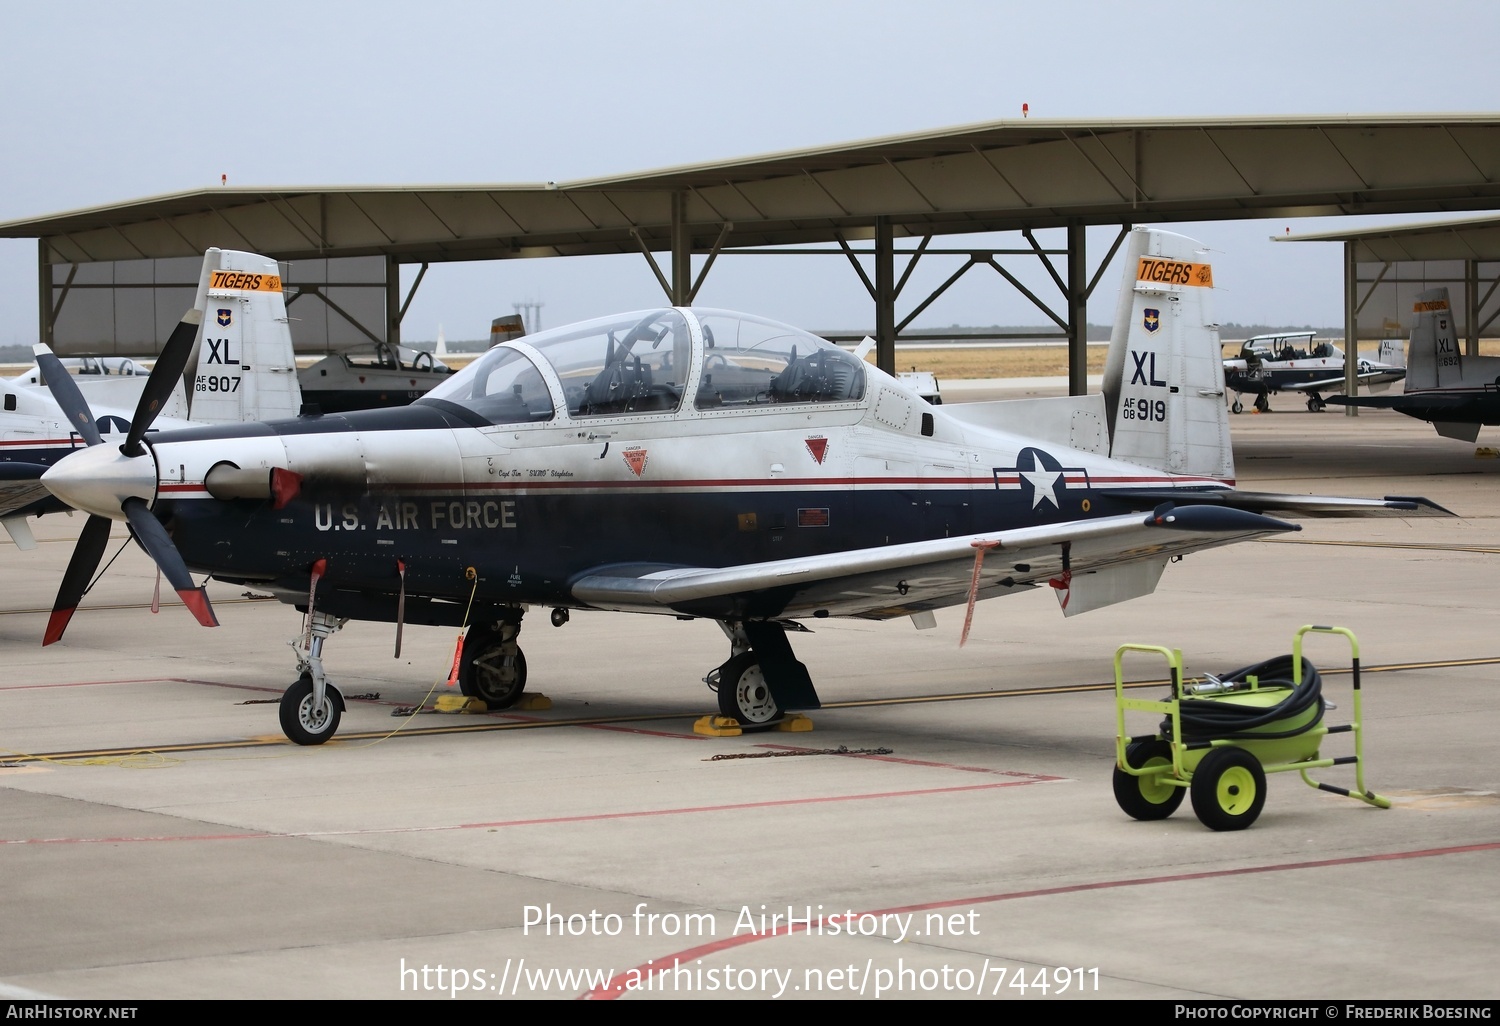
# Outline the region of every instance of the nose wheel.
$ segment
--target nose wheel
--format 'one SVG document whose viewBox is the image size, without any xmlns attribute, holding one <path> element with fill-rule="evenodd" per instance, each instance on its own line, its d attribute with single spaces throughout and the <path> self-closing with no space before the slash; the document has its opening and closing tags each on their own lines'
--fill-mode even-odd
<svg viewBox="0 0 1500 1026">
<path fill-rule="evenodd" d="M 283 695 L 279 707 L 281 727 L 288 738 L 298 745 L 308 746 L 323 744 L 337 732 L 344 702 L 336 687 L 326 682 L 320 700 L 315 698 L 312 675 L 305 672 Z"/>
</svg>

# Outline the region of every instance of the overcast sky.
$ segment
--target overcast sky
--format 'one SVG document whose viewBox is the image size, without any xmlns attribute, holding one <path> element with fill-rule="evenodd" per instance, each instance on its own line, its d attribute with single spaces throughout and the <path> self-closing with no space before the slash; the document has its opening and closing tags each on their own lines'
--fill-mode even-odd
<svg viewBox="0 0 1500 1026">
<path fill-rule="evenodd" d="M 1442 4 L 1323 0 L 1147 5 L 1124 2 L 969 0 L 559 0 L 527 4 L 488 0 L 258 0 L 254 3 L 60 1 L 7 5 L 0 45 L 1 221 L 216 185 L 223 173 L 234 186 L 521 183 L 596 177 L 1020 117 L 1110 118 L 1497 110 L 1500 64 L 1494 57 L 1500 6 L 1483 0 L 1450 0 Z M 540 301 L 543 326 L 662 303 L 662 292 L 639 256 L 438 265 L 427 274 L 403 326 L 408 339 L 479 337 L 517 302 Z M 1340 248 L 1335 244 L 1272 244 L 1269 235 L 1380 223 L 1350 218 L 1170 225 L 1213 249 L 1221 322 L 1341 324 Z M 753 311 L 816 329 L 872 324 L 869 296 L 842 258 L 722 257 L 699 296 L 699 303 Z M 972 273 L 914 326 L 1042 322 L 998 276 Z M 0 344 L 32 343 L 36 330 L 36 242 L 0 240 Z M 1112 273 L 1095 293 L 1089 320 L 1107 323 L 1117 287 Z M 930 259 L 923 274 L 935 284 L 957 266 Z M 1114 232 L 1095 229 L 1088 242 L 1096 261 Z"/>
</svg>

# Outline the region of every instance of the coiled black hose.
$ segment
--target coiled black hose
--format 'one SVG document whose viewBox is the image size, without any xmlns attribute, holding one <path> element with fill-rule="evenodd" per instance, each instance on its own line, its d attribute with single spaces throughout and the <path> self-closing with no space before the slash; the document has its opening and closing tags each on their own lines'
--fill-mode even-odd
<svg viewBox="0 0 1500 1026">
<path fill-rule="evenodd" d="M 1184 700 L 1179 707 L 1183 741 L 1218 739 L 1273 739 L 1293 737 L 1313 729 L 1323 718 L 1324 704 L 1321 698 L 1321 677 L 1316 667 L 1303 657 L 1301 665 L 1301 684 L 1293 686 L 1293 655 L 1287 654 L 1230 672 L 1218 678 L 1225 683 L 1242 683 L 1252 676 L 1256 677 L 1260 688 L 1283 686 L 1293 689 L 1283 701 L 1272 707 L 1259 707 L 1227 701 L 1206 701 Z M 1296 718 L 1311 708 L 1316 710 L 1305 724 L 1281 731 L 1268 731 L 1256 729 L 1281 720 Z M 1169 717 L 1162 725 L 1162 735 L 1170 737 L 1171 723 Z"/>
</svg>

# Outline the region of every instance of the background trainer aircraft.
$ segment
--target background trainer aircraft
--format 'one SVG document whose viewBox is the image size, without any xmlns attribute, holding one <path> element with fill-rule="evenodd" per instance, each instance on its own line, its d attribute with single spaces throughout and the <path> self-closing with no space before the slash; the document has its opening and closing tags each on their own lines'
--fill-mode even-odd
<svg viewBox="0 0 1500 1026">
<path fill-rule="evenodd" d="M 111 520 L 124 519 L 202 623 L 215 622 L 206 596 L 188 570 L 266 591 L 306 611 L 297 657 L 300 674 L 281 699 L 281 726 L 294 742 L 316 745 L 335 733 L 344 701 L 323 670 L 323 643 L 349 618 L 396 622 L 397 648 L 404 622 L 468 627 L 458 672 L 462 691 L 500 709 L 520 698 L 528 672 L 516 638 L 528 609 L 548 606 L 556 626 L 575 608 L 713 618 L 729 639 L 729 658 L 708 675 L 722 713 L 755 730 L 820 702 L 786 635 L 805 619 L 910 617 L 918 628 L 935 626 L 934 609 L 1050 586 L 1067 616 L 1153 592 L 1168 561 L 1187 553 L 1296 528 L 1265 513 L 1317 515 L 1446 513 L 1424 500 L 1331 498 L 1236 491 L 1218 338 L 1209 312 L 1213 273 L 1193 241 L 1155 229 L 1134 232 L 1101 394 L 933 407 L 895 379 L 808 332 L 750 315 L 692 307 L 640 311 L 536 333 L 497 346 L 409 407 L 155 433 L 138 417 L 124 446 L 96 444 L 57 463 L 43 480 L 60 499 L 91 514 L 61 586 L 43 644 L 58 641 L 100 560 Z M 88 411 L 57 381 L 58 400 L 79 419 Z M 164 353 L 153 373 L 175 375 L 180 355 Z"/>
<path fill-rule="evenodd" d="M 1339 347 L 1327 342 L 1314 342 L 1315 331 L 1263 334 L 1244 340 L 1236 357 L 1224 361 L 1226 386 L 1237 394 L 1231 406 L 1232 413 L 1242 413 L 1242 395 L 1254 395 L 1254 409 L 1263 413 L 1270 410 L 1269 395 L 1283 390 L 1305 394 L 1308 411 L 1319 412 L 1325 407 L 1324 393 L 1340 393 L 1347 387 L 1345 375 L 1345 355 Z M 1378 360 L 1359 359 L 1357 379 L 1360 383 L 1378 390 L 1403 377 L 1405 373 L 1398 343 L 1382 342 Z"/>
<path fill-rule="evenodd" d="M 1500 425 L 1500 357 L 1468 356 L 1461 353 L 1457 343 L 1448 290 L 1439 288 L 1418 293 L 1414 305 L 1415 320 L 1410 338 L 1408 357 L 1409 368 L 1402 395 L 1371 397 L 1336 397 L 1329 400 L 1342 405 L 1390 409 L 1432 423 L 1439 435 L 1471 443 L 1477 440 L 1481 425 Z"/>
<path fill-rule="evenodd" d="M 153 432 L 203 425 L 295 417 L 302 404 L 277 262 L 255 254 L 214 249 L 206 252 L 196 300 L 166 345 L 186 351 L 186 365 L 197 364 L 192 378 L 123 374 L 69 375 L 54 356 L 51 371 L 38 368 L 8 382 L 0 380 L 0 521 L 21 548 L 34 544 L 26 518 L 68 508 L 41 485 L 41 475 L 61 458 L 89 444 L 86 428 L 116 444 L 125 439 L 134 420 L 149 413 Z M 90 409 L 86 425 L 64 410 L 40 383 L 56 374 L 69 377 Z"/>
</svg>

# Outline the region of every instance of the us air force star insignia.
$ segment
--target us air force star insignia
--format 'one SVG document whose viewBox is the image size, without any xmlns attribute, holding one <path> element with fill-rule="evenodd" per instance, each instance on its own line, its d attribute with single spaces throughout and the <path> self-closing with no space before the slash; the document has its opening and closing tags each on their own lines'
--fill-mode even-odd
<svg viewBox="0 0 1500 1026">
<path fill-rule="evenodd" d="M 1030 484 L 1032 491 L 1032 509 L 1036 508 L 1044 500 L 1050 502 L 1055 508 L 1059 506 L 1055 492 L 1055 488 L 1062 476 L 1060 470 L 1044 470 L 1021 471 L 1021 476 Z"/>
<path fill-rule="evenodd" d="M 994 468 L 997 489 L 1008 478 L 1018 484 L 1024 498 L 1029 500 L 1029 508 L 1036 510 L 1044 503 L 1050 503 L 1054 509 L 1060 509 L 1061 503 L 1058 494 L 1066 489 L 1068 471 L 1083 475 L 1083 486 L 1088 487 L 1086 471 L 1082 468 L 1065 468 L 1051 455 L 1035 447 L 1026 447 L 1018 454 L 1015 466 Z"/>
</svg>

